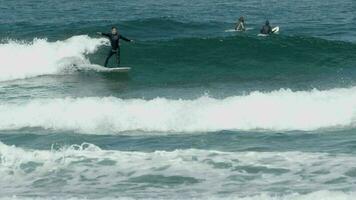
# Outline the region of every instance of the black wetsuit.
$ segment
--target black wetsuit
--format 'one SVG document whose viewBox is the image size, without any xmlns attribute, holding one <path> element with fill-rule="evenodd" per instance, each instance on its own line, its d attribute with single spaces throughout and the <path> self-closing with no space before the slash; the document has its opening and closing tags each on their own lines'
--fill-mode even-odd
<svg viewBox="0 0 356 200">
<path fill-rule="evenodd" d="M 270 25 L 264 25 L 262 28 L 260 33 L 263 34 L 271 34 L 272 33 L 272 29 Z"/>
<path fill-rule="evenodd" d="M 124 37 L 119 34 L 105 33 L 100 33 L 104 36 L 108 37 L 109 41 L 110 39 L 111 46 L 111 50 L 109 52 L 104 64 L 105 67 L 107 67 L 108 62 L 111 56 L 115 54 L 116 54 L 117 66 L 118 68 L 120 65 L 120 39 L 122 39 L 126 41 L 130 42 L 132 41 Z"/>
</svg>

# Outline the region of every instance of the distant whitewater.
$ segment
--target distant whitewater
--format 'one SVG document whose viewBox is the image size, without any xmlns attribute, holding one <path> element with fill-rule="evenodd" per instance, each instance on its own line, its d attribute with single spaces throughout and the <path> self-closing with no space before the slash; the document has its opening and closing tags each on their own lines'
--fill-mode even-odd
<svg viewBox="0 0 356 200">
<path fill-rule="evenodd" d="M 356 87 L 347 89 L 335 89 L 323 91 L 316 90 L 295 92 L 283 89 L 269 93 L 253 92 L 245 96 L 236 96 L 223 99 L 216 99 L 205 96 L 194 100 L 173 100 L 162 98 L 156 98 L 151 100 L 135 99 L 121 99 L 113 97 L 96 97 L 53 99 L 38 99 L 18 104 L 0 103 L 0 130 L 10 130 L 31 127 L 38 127 L 46 129 L 76 131 L 82 133 L 100 134 L 117 133 L 129 131 L 135 131 L 175 133 L 180 132 L 209 132 L 225 130 L 258 130 L 281 131 L 299 130 L 308 131 L 330 128 L 342 128 L 353 127 L 356 118 Z"/>
</svg>

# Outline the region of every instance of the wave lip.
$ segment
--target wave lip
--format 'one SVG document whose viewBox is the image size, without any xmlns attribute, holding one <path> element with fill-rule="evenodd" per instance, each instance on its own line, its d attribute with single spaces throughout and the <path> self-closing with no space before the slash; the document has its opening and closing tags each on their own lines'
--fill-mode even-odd
<svg viewBox="0 0 356 200">
<path fill-rule="evenodd" d="M 211 132 L 225 130 L 238 130 L 249 131 L 254 130 L 287 131 L 297 130 L 306 131 L 314 131 L 319 129 L 340 128 L 348 128 L 353 127 L 356 114 L 356 87 L 347 89 L 335 89 L 323 91 L 315 90 L 294 92 L 288 89 L 283 89 L 267 93 L 253 92 L 244 96 L 235 96 L 223 99 L 217 99 L 204 96 L 193 100 L 174 100 L 163 98 L 158 98 L 150 100 L 136 99 L 130 99 L 126 100 L 113 97 L 98 97 L 51 99 L 38 99 L 19 104 L 0 103 L 0 130 L 14 130 L 29 127 L 38 127 L 46 129 L 74 131 L 87 134 L 113 134 L 134 131 L 174 133 L 183 132 L 187 133 L 202 132 Z"/>
<path fill-rule="evenodd" d="M 25 42 L 10 40 L 0 45 L 0 53 L 1 57 L 0 64 L 0 81 L 4 81 L 27 78 L 42 75 L 55 74 L 60 72 L 62 68 L 75 63 L 89 63 L 85 56 L 88 54 L 93 53 L 97 50 L 99 46 L 106 44 L 107 41 L 103 38 L 99 39 L 91 38 L 85 35 L 81 35 L 79 36 L 74 36 L 63 41 L 50 42 L 45 39 L 35 39 L 31 42 Z"/>
</svg>

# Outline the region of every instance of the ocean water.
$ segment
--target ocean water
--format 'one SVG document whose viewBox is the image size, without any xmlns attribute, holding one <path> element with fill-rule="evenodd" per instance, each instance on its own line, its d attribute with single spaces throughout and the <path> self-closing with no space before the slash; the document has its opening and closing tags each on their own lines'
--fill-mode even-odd
<svg viewBox="0 0 356 200">
<path fill-rule="evenodd" d="M 352 0 L 252 0 L 248 1 L 236 0 L 126 0 L 116 1 L 20 0 L 14 1 L 0 0 L 0 199 L 230 199 L 253 200 L 350 200 L 356 197 L 356 3 Z M 108 50 L 108 41 L 94 33 L 110 31 L 112 25 L 117 25 L 123 35 L 135 40 L 133 44 L 122 42 L 122 66 L 133 67 L 129 74 L 109 74 L 95 70 L 103 63 Z M 280 34 L 268 37 L 257 37 L 260 27 L 268 18 L 273 26 L 281 26 Z M 244 33 L 228 32 L 240 15 L 245 16 L 249 30 Z"/>
</svg>

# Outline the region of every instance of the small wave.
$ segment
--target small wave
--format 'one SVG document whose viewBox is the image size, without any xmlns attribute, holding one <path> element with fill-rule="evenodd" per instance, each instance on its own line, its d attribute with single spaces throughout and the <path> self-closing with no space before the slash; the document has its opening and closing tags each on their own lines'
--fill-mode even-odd
<svg viewBox="0 0 356 200">
<path fill-rule="evenodd" d="M 178 133 L 211 132 L 225 130 L 240 130 L 249 131 L 254 130 L 287 131 L 297 130 L 306 131 L 312 131 L 320 129 L 339 128 L 349 128 L 354 126 L 356 114 L 356 87 L 344 89 L 301 91 L 294 92 L 288 89 L 283 89 L 267 93 L 256 91 L 244 96 L 235 96 L 222 99 L 217 99 L 205 96 L 192 100 L 175 100 L 163 98 L 156 98 L 151 100 L 137 99 L 121 99 L 113 97 L 100 97 L 50 99 L 37 99 L 22 103 L 0 103 L 0 130 L 13 130 L 31 127 L 37 127 L 55 130 L 66 130 L 89 134 L 116 134 L 133 131 L 172 133 Z"/>
</svg>

